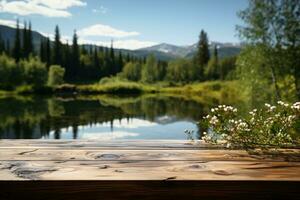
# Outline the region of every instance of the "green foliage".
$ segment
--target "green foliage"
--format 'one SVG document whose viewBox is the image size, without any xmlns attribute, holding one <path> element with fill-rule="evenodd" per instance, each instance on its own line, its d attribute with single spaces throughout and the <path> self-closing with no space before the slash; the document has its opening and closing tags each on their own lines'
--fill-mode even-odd
<svg viewBox="0 0 300 200">
<path fill-rule="evenodd" d="M 258 0 L 250 0 L 247 8 L 239 13 L 240 17 L 244 22 L 245 26 L 239 26 L 238 29 L 242 38 L 254 45 L 261 48 L 262 57 L 263 55 L 266 60 L 266 66 L 272 74 L 272 82 L 277 99 L 281 97 L 281 92 L 279 89 L 279 81 L 284 78 L 287 74 L 294 76 L 294 83 L 296 90 L 296 94 L 300 100 L 300 52 L 299 33 L 300 19 L 299 10 L 300 0 L 266 0 L 262 1 Z"/>
<path fill-rule="evenodd" d="M 148 83 L 153 83 L 158 80 L 158 73 L 159 73 L 158 69 L 158 65 L 154 55 L 149 55 L 147 59 L 145 64 L 142 69 L 142 81 Z"/>
<path fill-rule="evenodd" d="M 191 61 L 184 59 L 178 59 L 180 60 L 170 61 L 167 68 L 167 80 L 177 82 L 183 82 L 185 83 L 192 82 L 198 79 L 199 75 L 199 68 Z"/>
<path fill-rule="evenodd" d="M 24 69 L 24 80 L 26 83 L 27 84 L 32 85 L 36 87 L 41 87 L 45 85 L 47 81 L 48 74 L 47 72 L 46 65 L 43 63 L 37 58 L 32 57 L 28 59 L 30 60 L 21 60 L 19 64 L 19 67 L 23 69 Z"/>
<path fill-rule="evenodd" d="M 64 83 L 64 79 L 65 69 L 60 66 L 56 65 L 52 65 L 54 66 L 50 66 L 48 74 L 48 84 L 49 86 L 53 86 L 60 85 Z"/>
<path fill-rule="evenodd" d="M 55 28 L 55 37 L 53 51 L 53 58 L 52 63 L 58 65 L 62 64 L 61 63 L 62 49 L 62 44 L 60 40 L 60 33 L 59 28 L 57 25 Z"/>
<path fill-rule="evenodd" d="M 48 102 L 48 111 L 50 116 L 53 117 L 60 117 L 65 114 L 65 109 L 62 102 L 60 101 L 58 101 L 54 99 L 49 99 Z"/>
<path fill-rule="evenodd" d="M 72 49 L 71 54 L 71 65 L 69 67 L 66 72 L 68 75 L 68 77 L 71 77 L 76 80 L 76 78 L 77 80 L 79 75 L 80 59 L 80 55 L 78 43 L 78 37 L 75 30 L 73 37 Z"/>
<path fill-rule="evenodd" d="M 270 88 L 272 77 L 270 70 L 266 67 L 267 61 L 265 57 L 262 49 L 254 46 L 249 46 L 243 50 L 237 60 L 237 76 L 239 77 L 242 89 L 242 90 L 249 99 L 248 101 L 254 105 L 258 102 L 267 102 L 271 100 L 273 95 L 274 89 Z"/>
<path fill-rule="evenodd" d="M 293 105 L 279 101 L 275 107 L 267 104 L 262 109 L 255 109 L 249 113 L 246 117 L 242 118 L 237 114 L 238 110 L 230 106 L 226 106 L 224 105 L 211 109 L 211 113 L 204 118 L 203 123 L 204 127 L 207 127 L 209 131 L 207 134 L 205 131 L 203 139 L 207 142 L 214 143 L 219 143 L 227 145 L 227 147 L 231 147 L 254 148 L 259 147 L 263 148 L 276 147 L 280 147 L 292 145 L 299 145 L 299 134 L 293 134 L 295 131 L 295 127 L 300 118 L 300 102 L 295 103 Z"/>
<path fill-rule="evenodd" d="M 19 24 L 19 20 L 17 20 L 16 31 L 14 43 L 13 52 L 13 57 L 15 58 L 16 62 L 20 62 L 19 61 L 21 57 L 21 40 Z"/>
<path fill-rule="evenodd" d="M 228 57 L 221 60 L 220 61 L 220 79 L 223 80 L 232 80 L 236 79 L 236 75 L 235 73 L 236 67 L 236 63 L 237 57 L 233 56 L 235 57 Z"/>
<path fill-rule="evenodd" d="M 3 89 L 13 89 L 15 86 L 20 85 L 23 83 L 24 76 L 24 72 L 22 68 L 19 67 L 13 59 L 4 54 L 0 55 L 0 87 Z"/>
<path fill-rule="evenodd" d="M 208 64 L 210 58 L 209 47 L 209 42 L 207 34 L 204 30 L 201 30 L 200 37 L 199 35 L 198 49 L 197 53 L 194 59 L 196 64 L 197 64 L 200 69 L 200 76 L 203 80 L 204 71 L 204 67 Z"/>
<path fill-rule="evenodd" d="M 142 67 L 140 63 L 132 62 L 130 62 L 125 65 L 121 74 L 121 76 L 131 81 L 139 81 L 141 79 L 141 75 Z"/>
<path fill-rule="evenodd" d="M 207 80 L 215 80 L 219 79 L 220 75 L 220 66 L 218 62 L 218 59 L 214 57 L 211 59 L 210 59 L 208 63 L 206 68 L 205 69 L 205 76 Z"/>
</svg>

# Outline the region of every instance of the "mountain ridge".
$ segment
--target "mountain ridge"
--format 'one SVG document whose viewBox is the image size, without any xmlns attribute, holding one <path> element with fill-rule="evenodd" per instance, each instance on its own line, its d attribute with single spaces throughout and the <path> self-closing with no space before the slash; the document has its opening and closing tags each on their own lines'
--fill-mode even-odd
<svg viewBox="0 0 300 200">
<path fill-rule="evenodd" d="M 136 49 L 137 50 L 119 49 L 115 48 L 116 52 L 128 53 L 134 56 L 139 57 L 145 57 L 152 53 L 155 56 L 160 60 L 167 61 L 179 58 L 192 58 L 196 54 L 197 50 L 197 44 L 181 46 L 165 43 L 160 44 L 144 48 Z M 210 51 L 214 50 L 213 49 L 214 45 L 217 45 L 219 49 L 219 54 L 220 58 L 237 55 L 241 49 L 241 45 L 234 45 L 233 43 L 229 43 L 211 42 L 210 47 Z M 10 46 L 13 47 L 16 29 L 9 26 L 0 25 L 0 34 L 5 43 L 9 42 Z M 33 40 L 34 48 L 39 51 L 41 41 L 47 37 L 40 32 L 36 31 L 32 31 Z M 91 46 L 96 46 L 98 45 L 85 44 L 83 45 L 79 45 L 88 48 Z M 22 41 L 23 36 L 20 40 Z"/>
</svg>

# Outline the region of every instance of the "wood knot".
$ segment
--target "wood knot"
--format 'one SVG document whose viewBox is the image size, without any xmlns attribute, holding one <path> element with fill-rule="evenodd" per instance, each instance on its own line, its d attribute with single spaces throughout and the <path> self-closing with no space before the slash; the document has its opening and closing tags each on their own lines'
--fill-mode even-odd
<svg viewBox="0 0 300 200">
<path fill-rule="evenodd" d="M 214 173 L 214 174 L 226 176 L 232 175 L 233 173 L 223 170 L 216 170 L 212 172 Z"/>
<path fill-rule="evenodd" d="M 98 159 L 111 160 L 115 160 L 120 158 L 120 156 L 115 154 L 100 154 L 102 155 L 98 155 L 94 158 Z"/>
</svg>

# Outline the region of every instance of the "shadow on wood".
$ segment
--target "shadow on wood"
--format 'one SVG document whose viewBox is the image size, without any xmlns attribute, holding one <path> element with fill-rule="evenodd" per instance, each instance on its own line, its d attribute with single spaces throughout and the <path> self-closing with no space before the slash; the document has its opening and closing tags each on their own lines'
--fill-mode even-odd
<svg viewBox="0 0 300 200">
<path fill-rule="evenodd" d="M 135 200 L 162 199 L 186 199 L 190 200 L 195 199 L 199 200 L 204 199 L 290 199 L 300 199 L 300 195 L 299 190 L 300 186 L 300 182 L 286 181 L 1 181 L 0 186 L 1 190 L 0 195 L 1 200 L 21 199 L 42 200 L 63 200 L 70 199 L 74 200 L 85 199 L 83 200 L 98 199 L 109 200 L 120 199 L 124 200 L 129 199 Z"/>
</svg>

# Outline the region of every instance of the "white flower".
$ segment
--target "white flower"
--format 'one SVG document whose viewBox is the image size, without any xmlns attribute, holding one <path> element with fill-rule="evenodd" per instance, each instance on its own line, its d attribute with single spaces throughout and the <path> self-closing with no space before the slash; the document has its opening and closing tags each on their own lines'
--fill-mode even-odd
<svg viewBox="0 0 300 200">
<path fill-rule="evenodd" d="M 271 105 L 266 103 L 265 106 L 270 108 L 271 106 Z"/>
<path fill-rule="evenodd" d="M 230 142 L 229 144 L 228 142 L 226 145 L 227 148 L 230 148 L 231 146 Z"/>
<path fill-rule="evenodd" d="M 210 121 L 211 124 L 216 125 L 219 121 L 217 117 L 215 116 L 213 116 Z"/>
<path fill-rule="evenodd" d="M 278 101 L 277 104 L 282 105 L 286 104 L 282 101 Z"/>
<path fill-rule="evenodd" d="M 288 116 L 288 117 L 287 121 L 290 122 L 291 122 L 297 117 L 295 115 L 292 115 Z"/>
<path fill-rule="evenodd" d="M 271 106 L 273 107 L 270 107 L 271 112 L 272 111 L 276 109 L 276 106 Z"/>
</svg>

